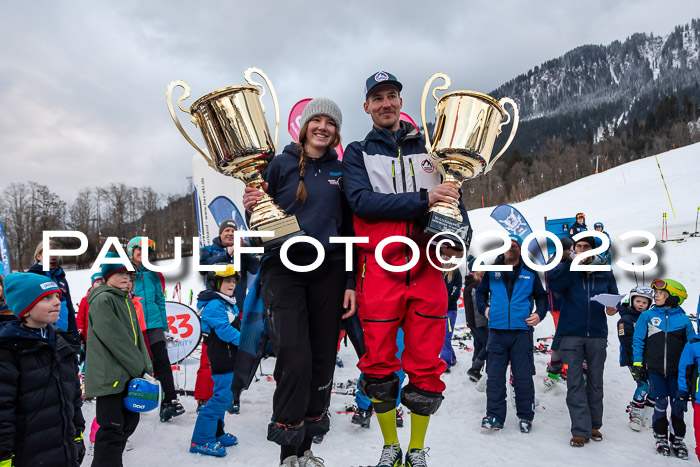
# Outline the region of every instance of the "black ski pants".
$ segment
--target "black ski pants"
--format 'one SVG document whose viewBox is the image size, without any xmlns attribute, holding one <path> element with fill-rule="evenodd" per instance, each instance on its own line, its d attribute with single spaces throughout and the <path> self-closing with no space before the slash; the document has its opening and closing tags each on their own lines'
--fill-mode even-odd
<svg viewBox="0 0 700 467">
<path fill-rule="evenodd" d="M 139 422 L 140 414 L 129 411 L 124 405 L 123 400 L 128 390 L 118 394 L 96 397 L 96 420 L 99 426 L 95 439 L 94 456 L 92 466 L 97 467 L 122 467 L 122 456 L 127 440 L 134 432 Z"/>
<path fill-rule="evenodd" d="M 270 258 L 262 264 L 262 295 L 272 346 L 277 359 L 274 374 L 276 388 L 273 398 L 273 421 L 287 425 L 298 425 L 306 418 L 319 418 L 329 406 L 341 320 L 346 279 L 343 261 L 326 262 L 314 271 L 302 273 L 288 270 L 278 258 Z"/>
<path fill-rule="evenodd" d="M 167 342 L 162 328 L 154 328 L 147 330 L 147 334 L 152 355 L 152 361 L 155 377 L 161 384 L 164 397 L 163 404 L 169 403 L 173 400 L 177 399 L 177 394 L 175 390 L 173 374 L 167 349 Z"/>
</svg>

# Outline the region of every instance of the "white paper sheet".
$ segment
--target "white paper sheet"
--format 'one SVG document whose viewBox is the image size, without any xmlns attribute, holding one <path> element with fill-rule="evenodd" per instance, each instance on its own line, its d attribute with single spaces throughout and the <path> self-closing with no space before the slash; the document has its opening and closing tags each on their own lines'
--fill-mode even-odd
<svg viewBox="0 0 700 467">
<path fill-rule="evenodd" d="M 625 295 L 624 294 L 620 295 L 612 294 L 600 294 L 591 298 L 591 301 L 595 301 L 602 304 L 607 307 L 614 307 L 619 304 L 622 299 Z"/>
</svg>

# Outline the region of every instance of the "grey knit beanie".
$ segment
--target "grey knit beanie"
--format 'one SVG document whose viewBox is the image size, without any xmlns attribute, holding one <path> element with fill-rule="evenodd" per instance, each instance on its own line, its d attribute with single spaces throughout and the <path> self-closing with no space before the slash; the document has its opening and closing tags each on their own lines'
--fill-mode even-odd
<svg viewBox="0 0 700 467">
<path fill-rule="evenodd" d="M 325 98 L 315 98 L 310 101 L 303 110 L 301 118 L 300 127 L 302 127 L 312 118 L 319 115 L 324 115 L 330 117 L 335 121 L 338 131 L 340 131 L 342 123 L 342 114 L 340 109 L 336 103 L 329 99 Z"/>
<path fill-rule="evenodd" d="M 224 229 L 228 227 L 232 227 L 234 230 L 238 230 L 236 222 L 232 219 L 226 219 L 219 224 L 219 235 L 221 235 Z"/>
</svg>

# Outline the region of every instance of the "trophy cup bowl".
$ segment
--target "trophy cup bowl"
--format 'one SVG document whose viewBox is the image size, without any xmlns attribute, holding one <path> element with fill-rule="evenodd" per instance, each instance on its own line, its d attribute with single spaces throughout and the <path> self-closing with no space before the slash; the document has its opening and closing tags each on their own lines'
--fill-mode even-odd
<svg viewBox="0 0 700 467">
<path fill-rule="evenodd" d="M 425 84 L 421 101 L 421 113 L 423 128 L 427 128 L 425 113 L 426 98 L 432 84 L 437 78 L 443 78 L 444 84 L 433 89 L 432 96 L 436 102 L 435 113 L 437 117 L 432 142 L 426 131 L 426 148 L 431 161 L 443 178 L 443 183 L 451 183 L 459 190 L 465 181 L 487 173 L 510 146 L 516 133 L 519 121 L 519 113 L 517 105 L 512 99 L 506 97 L 499 100 L 480 92 L 463 90 L 446 93 L 439 100 L 434 93 L 439 90 L 447 90 L 450 85 L 450 79 L 446 74 L 436 73 Z M 417 227 L 425 234 L 438 234 L 442 232 L 450 232 L 464 241 L 468 248 L 471 237 L 471 227 L 462 218 L 459 208 L 458 199 L 451 203 L 439 201 L 432 206 L 425 217 L 419 220 Z M 501 128 L 512 121 L 513 125 L 509 137 L 501 151 L 493 158 L 492 154 L 496 138 L 501 134 Z M 504 108 L 505 103 L 513 107 L 513 117 Z M 461 250 L 461 244 L 455 247 Z"/>
<path fill-rule="evenodd" d="M 249 187 L 253 187 L 262 191 L 262 171 L 275 154 L 279 127 L 279 111 L 277 97 L 267 76 L 258 68 L 248 68 L 243 75 L 249 84 L 223 88 L 209 93 L 196 100 L 188 110 L 182 106 L 182 101 L 188 98 L 191 92 L 188 84 L 180 80 L 173 81 L 168 85 L 166 93 L 167 105 L 174 123 L 184 137 L 204 158 L 210 167 L 221 173 L 241 180 Z M 271 197 L 263 192 L 263 198 L 253 205 L 249 226 L 251 230 L 273 231 L 275 236 L 261 239 L 263 246 L 271 248 L 279 247 L 289 237 L 303 234 L 294 215 L 289 215 L 276 205 Z M 177 104 L 180 110 L 190 115 L 192 123 L 200 129 L 209 152 L 205 153 L 189 136 L 178 119 L 172 100 L 172 93 L 177 86 L 185 89 Z M 262 85 L 250 79 L 253 72 L 259 74 L 268 86 L 275 107 L 276 119 L 275 137 L 273 142 L 265 117 L 262 101 L 265 91 Z"/>
</svg>

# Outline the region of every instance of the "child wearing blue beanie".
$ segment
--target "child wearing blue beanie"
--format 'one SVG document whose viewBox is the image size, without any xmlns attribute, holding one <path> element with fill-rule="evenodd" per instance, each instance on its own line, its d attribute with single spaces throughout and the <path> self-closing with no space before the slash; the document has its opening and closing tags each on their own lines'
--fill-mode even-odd
<svg viewBox="0 0 700 467">
<path fill-rule="evenodd" d="M 61 309 L 61 291 L 56 283 L 47 277 L 29 273 L 12 273 L 5 278 L 4 290 L 8 306 L 17 319 L 5 322 L 0 328 L 0 420 L 13 422 L 0 424 L 0 467 L 17 467 L 41 465 L 55 465 L 78 466 L 86 454 L 82 436 L 85 424 L 81 409 L 81 391 L 77 368 L 77 358 L 73 348 L 53 324 L 58 320 Z"/>
</svg>

